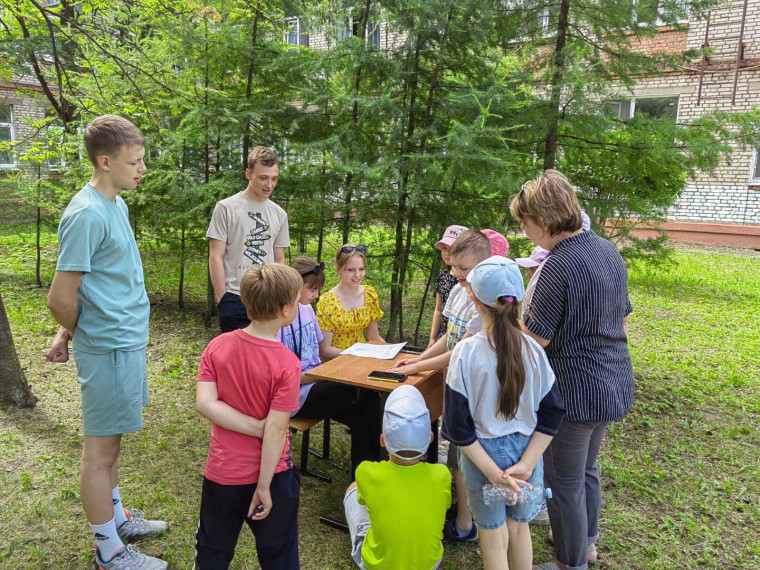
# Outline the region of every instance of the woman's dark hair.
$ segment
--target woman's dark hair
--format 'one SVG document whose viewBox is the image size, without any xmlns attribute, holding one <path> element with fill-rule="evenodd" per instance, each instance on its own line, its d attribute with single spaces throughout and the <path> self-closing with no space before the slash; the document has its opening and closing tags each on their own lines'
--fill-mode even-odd
<svg viewBox="0 0 760 570">
<path fill-rule="evenodd" d="M 324 266 L 319 264 L 313 258 L 306 256 L 299 256 L 290 263 L 290 267 L 296 269 L 302 277 L 305 286 L 312 289 L 321 289 L 325 284 Z M 314 271 L 319 266 L 321 270 Z"/>
</svg>

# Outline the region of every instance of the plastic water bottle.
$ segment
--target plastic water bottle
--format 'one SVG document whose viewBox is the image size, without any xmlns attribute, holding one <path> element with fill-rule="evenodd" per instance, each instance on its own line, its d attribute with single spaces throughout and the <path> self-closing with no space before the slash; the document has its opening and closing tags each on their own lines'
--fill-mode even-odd
<svg viewBox="0 0 760 570">
<path fill-rule="evenodd" d="M 532 485 L 522 484 L 520 493 L 508 486 L 500 484 L 485 484 L 483 487 L 483 494 L 485 505 L 491 505 L 500 504 L 512 506 L 511 505 L 527 503 L 541 505 L 545 499 L 549 499 L 553 496 L 551 489 L 544 489 L 541 484 Z"/>
</svg>

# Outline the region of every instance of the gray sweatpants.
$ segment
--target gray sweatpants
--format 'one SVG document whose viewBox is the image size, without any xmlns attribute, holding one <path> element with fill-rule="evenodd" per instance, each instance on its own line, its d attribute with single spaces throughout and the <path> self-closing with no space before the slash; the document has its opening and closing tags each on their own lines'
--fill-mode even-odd
<svg viewBox="0 0 760 570">
<path fill-rule="evenodd" d="M 553 498 L 547 501 L 547 505 L 557 557 L 564 570 L 584 570 L 588 567 L 587 558 L 588 546 L 599 539 L 598 527 L 601 505 L 601 489 L 597 459 L 602 440 L 609 422 L 575 422 L 565 419 L 544 455 L 544 475 L 545 487 L 552 488 Z"/>
</svg>

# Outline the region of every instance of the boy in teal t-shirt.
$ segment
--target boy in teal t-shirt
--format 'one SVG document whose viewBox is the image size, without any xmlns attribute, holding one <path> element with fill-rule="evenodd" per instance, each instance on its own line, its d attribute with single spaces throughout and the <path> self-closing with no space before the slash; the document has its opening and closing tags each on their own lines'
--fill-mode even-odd
<svg viewBox="0 0 760 570">
<path fill-rule="evenodd" d="M 48 297 L 48 307 L 60 327 L 46 359 L 53 362 L 66 362 L 69 357 L 68 342 L 73 339 L 73 353 L 82 397 L 83 451 L 81 455 L 80 493 L 84 511 L 96 545 L 93 565 L 101 570 L 116 570 L 135 567 L 144 570 L 164 570 L 169 565 L 166 561 L 140 553 L 138 549 L 125 543 L 163 533 L 168 527 L 164 521 L 144 519 L 140 510 L 125 510 L 121 501 L 118 472 L 123 435 L 141 430 L 143 426 L 143 408 L 148 402 L 146 347 L 148 343 L 150 305 L 145 288 L 141 258 L 130 227 L 127 206 L 120 194 L 123 190 L 134 189 L 145 172 L 145 138 L 137 127 L 124 117 L 106 115 L 93 119 L 84 132 L 84 146 L 94 169 L 90 181 L 72 198 L 61 219 L 58 232 L 59 253 L 55 274 Z"/>
<path fill-rule="evenodd" d="M 446 511 L 451 499 L 451 476 L 446 466 L 420 462 L 432 438 L 429 413 L 422 395 L 415 387 L 403 385 L 397 388 L 388 396 L 383 417 L 383 433 L 379 441 L 389 451 L 390 461 L 362 462 L 356 470 L 356 482 L 349 486 L 343 501 L 352 542 L 352 557 L 358 567 L 368 570 L 398 569 L 413 570 L 431 570 L 437 568 L 443 555 L 442 534 Z"/>
</svg>

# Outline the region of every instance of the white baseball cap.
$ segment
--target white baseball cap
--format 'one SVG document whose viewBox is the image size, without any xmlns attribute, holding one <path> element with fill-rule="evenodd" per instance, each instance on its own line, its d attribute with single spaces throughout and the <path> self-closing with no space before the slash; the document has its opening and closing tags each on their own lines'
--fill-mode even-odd
<svg viewBox="0 0 760 570">
<path fill-rule="evenodd" d="M 430 442 L 431 425 L 429 412 L 422 394 L 417 388 L 407 385 L 402 385 L 393 390 L 386 401 L 383 419 L 383 434 L 386 448 L 390 454 L 406 460 L 419 458 L 426 453 Z M 414 457 L 401 456 L 397 454 L 402 451 L 409 451 L 416 452 L 420 455 Z"/>
<path fill-rule="evenodd" d="M 522 301 L 524 294 L 524 284 L 522 275 L 516 262 L 510 259 L 499 256 L 492 256 L 478 264 L 468 275 L 466 280 L 470 285 L 475 296 L 481 303 L 495 308 L 502 297 L 512 297 L 517 301 Z"/>
</svg>

